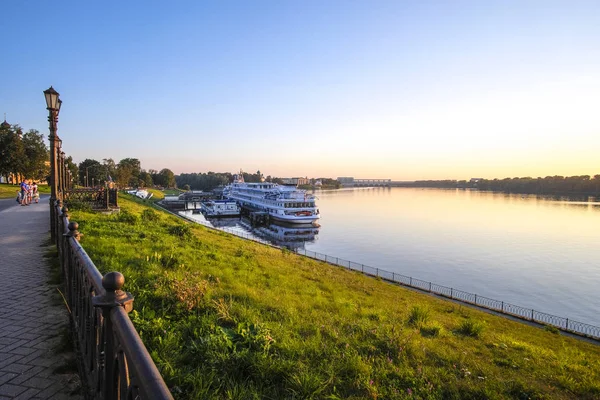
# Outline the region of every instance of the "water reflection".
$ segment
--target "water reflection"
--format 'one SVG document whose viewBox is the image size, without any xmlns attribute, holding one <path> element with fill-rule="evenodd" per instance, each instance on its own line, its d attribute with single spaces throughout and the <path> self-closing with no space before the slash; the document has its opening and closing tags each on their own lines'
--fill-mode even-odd
<svg viewBox="0 0 600 400">
<path fill-rule="evenodd" d="M 253 233 L 266 239 L 279 246 L 294 250 L 303 249 L 306 243 L 314 242 L 319 232 L 319 227 L 312 225 L 295 225 L 267 224 L 269 225 L 253 228 Z"/>
<path fill-rule="evenodd" d="M 257 226 L 253 226 L 249 220 L 243 217 L 227 218 L 207 218 L 202 214 L 189 210 L 180 212 L 180 214 L 201 224 L 228 231 L 234 233 L 240 233 L 244 236 L 248 236 L 261 239 L 266 240 L 275 245 L 287 248 L 291 250 L 304 249 L 305 243 L 311 243 L 315 241 L 319 232 L 319 227 L 313 225 L 273 223 L 267 225 Z"/>
</svg>

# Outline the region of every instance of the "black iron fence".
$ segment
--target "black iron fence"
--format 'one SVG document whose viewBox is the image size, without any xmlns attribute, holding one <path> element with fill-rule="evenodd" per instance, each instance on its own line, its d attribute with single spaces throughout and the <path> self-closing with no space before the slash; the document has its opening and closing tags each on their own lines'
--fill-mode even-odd
<svg viewBox="0 0 600 400">
<path fill-rule="evenodd" d="M 354 262 L 303 249 L 297 249 L 296 253 L 319 260 L 351 270 L 358 271 L 370 276 L 382 278 L 381 279 L 435 294 L 458 301 L 526 320 L 550 326 L 578 335 L 600 340 L 600 327 L 584 323 L 567 318 L 550 314 L 472 293 L 407 276 Z"/>
<path fill-rule="evenodd" d="M 566 318 L 550 314 L 472 293 L 426 281 L 347 260 L 299 248 L 294 251 L 298 254 L 351 270 L 358 271 L 367 275 L 380 278 L 387 281 L 421 290 L 458 301 L 522 319 L 554 327 L 563 331 L 593 339 L 600 340 L 600 327 Z M 273 243 L 246 232 L 225 227 L 213 227 L 209 222 L 205 223 L 186 216 L 175 214 L 196 223 L 199 223 L 207 227 L 227 232 L 246 239 L 276 247 Z"/>
<path fill-rule="evenodd" d="M 67 207 L 61 207 L 61 202 L 57 201 L 53 208 L 56 220 L 52 227 L 55 231 L 54 235 L 65 280 L 66 298 L 70 313 L 71 323 L 82 365 L 81 372 L 87 388 L 85 398 L 100 399 L 174 399 L 163 380 L 127 314 L 133 309 L 133 296 L 129 293 L 122 291 L 124 276 L 118 272 L 112 272 L 102 276 L 79 242 L 78 223 L 69 220 Z"/>
<path fill-rule="evenodd" d="M 85 205 L 95 210 L 107 210 L 113 208 L 118 208 L 118 198 L 117 189 L 112 189 L 104 187 L 99 188 L 81 188 L 65 190 L 62 196 L 64 204 L 68 207 L 76 203 Z"/>
</svg>

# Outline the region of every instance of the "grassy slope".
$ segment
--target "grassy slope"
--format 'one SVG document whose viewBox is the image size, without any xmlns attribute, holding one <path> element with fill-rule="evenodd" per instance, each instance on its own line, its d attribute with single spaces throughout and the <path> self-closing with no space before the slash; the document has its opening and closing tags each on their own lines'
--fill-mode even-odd
<svg viewBox="0 0 600 400">
<path fill-rule="evenodd" d="M 280 250 L 242 240 L 223 233 L 185 223 L 161 211 L 151 211 L 141 202 L 127 197 L 119 200 L 123 211 L 118 215 L 109 216 L 78 211 L 72 213 L 84 235 L 82 243 L 101 271 L 119 270 L 126 275 L 126 289 L 136 296 L 134 311 L 131 316 L 166 381 L 177 398 L 271 398 L 377 398 L 381 399 L 412 398 L 600 398 L 600 347 L 457 305 Z M 467 333 L 470 324 L 484 328 L 477 337 L 458 332 L 460 326 Z M 416 320 L 428 311 L 422 322 L 408 323 L 411 316 Z"/>
<path fill-rule="evenodd" d="M 16 198 L 17 191 L 20 190 L 18 185 L 0 184 L 0 198 Z M 40 193 L 45 194 L 50 194 L 50 187 L 47 185 L 38 185 L 38 189 Z"/>
</svg>

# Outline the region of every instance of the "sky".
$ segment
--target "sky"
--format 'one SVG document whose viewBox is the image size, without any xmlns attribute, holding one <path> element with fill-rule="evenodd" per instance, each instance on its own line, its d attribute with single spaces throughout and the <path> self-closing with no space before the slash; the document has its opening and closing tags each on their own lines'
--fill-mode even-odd
<svg viewBox="0 0 600 400">
<path fill-rule="evenodd" d="M 0 113 L 6 113 L 7 122 L 48 133 L 47 114 L 42 91 L 53 85 L 63 99 L 58 130 L 65 152 L 76 160 L 137 157 L 145 169 L 170 168 L 174 173 L 256 171 L 275 176 L 382 178 L 397 180 L 491 178 L 495 177 L 600 174 L 600 1 L 384 1 L 380 0 L 108 1 L 101 2 L 32 0 L 2 2 L 1 12 Z"/>
</svg>

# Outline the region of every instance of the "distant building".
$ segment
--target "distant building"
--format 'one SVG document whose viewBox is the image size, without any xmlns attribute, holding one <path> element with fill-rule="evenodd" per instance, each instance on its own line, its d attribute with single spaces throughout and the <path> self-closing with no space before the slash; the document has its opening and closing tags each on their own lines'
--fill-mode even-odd
<svg viewBox="0 0 600 400">
<path fill-rule="evenodd" d="M 311 182 L 308 178 L 296 177 L 293 178 L 283 178 L 282 180 L 283 184 L 288 185 L 295 185 L 299 186 L 303 185 L 307 185 Z"/>
</svg>

